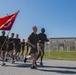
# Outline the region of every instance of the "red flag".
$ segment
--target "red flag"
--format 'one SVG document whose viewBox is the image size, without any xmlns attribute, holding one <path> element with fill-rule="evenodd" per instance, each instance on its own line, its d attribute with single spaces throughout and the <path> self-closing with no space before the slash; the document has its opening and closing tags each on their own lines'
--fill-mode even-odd
<svg viewBox="0 0 76 75">
<path fill-rule="evenodd" d="M 0 30 L 10 30 L 12 27 L 15 20 L 17 16 L 18 12 L 15 13 L 11 15 L 8 15 L 2 18 L 0 18 Z"/>
</svg>

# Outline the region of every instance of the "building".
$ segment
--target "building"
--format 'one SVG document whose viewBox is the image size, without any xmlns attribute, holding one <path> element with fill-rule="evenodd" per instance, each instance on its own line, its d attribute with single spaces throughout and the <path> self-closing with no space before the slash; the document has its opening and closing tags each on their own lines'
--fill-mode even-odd
<svg viewBox="0 0 76 75">
<path fill-rule="evenodd" d="M 45 49 L 48 50 L 63 51 L 76 51 L 76 38 L 74 37 L 69 37 L 65 38 L 50 38 L 49 41 L 51 42 L 47 42 L 45 46 Z"/>
</svg>

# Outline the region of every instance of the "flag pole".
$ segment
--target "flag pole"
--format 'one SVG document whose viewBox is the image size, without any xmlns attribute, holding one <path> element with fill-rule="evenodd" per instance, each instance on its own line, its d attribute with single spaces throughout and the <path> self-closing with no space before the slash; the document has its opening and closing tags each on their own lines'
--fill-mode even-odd
<svg viewBox="0 0 76 75">
<path fill-rule="evenodd" d="M 11 29 L 11 27 L 5 39 L 3 44 L 0 49 L 2 50 L 3 47 L 6 42 L 7 39 Z M 14 12 L 15 17 L 14 18 L 14 22 L 15 20 L 15 19 L 20 10 L 18 10 L 15 14 Z M 1 30 L 6 30 L 4 29 L 3 29 Z M 8 17 L 8 14 L 7 15 Z M 10 19 L 10 21 L 11 21 L 11 20 Z"/>
<path fill-rule="evenodd" d="M 5 39 L 3 44 L 0 49 L 1 51 L 6 41 L 10 32 L 10 29 L 7 35 L 6 38 L 6 39 Z M 8 17 L 8 14 L 7 15 Z"/>
<path fill-rule="evenodd" d="M 7 39 L 10 32 L 10 29 L 5 39 L 3 44 L 0 49 L 1 51 Z M 8 14 L 7 15 L 8 17 Z"/>
</svg>

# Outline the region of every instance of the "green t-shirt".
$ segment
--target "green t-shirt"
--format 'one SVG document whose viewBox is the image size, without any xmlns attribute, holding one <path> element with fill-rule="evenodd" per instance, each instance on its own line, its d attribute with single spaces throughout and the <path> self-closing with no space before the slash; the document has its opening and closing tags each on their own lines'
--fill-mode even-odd
<svg viewBox="0 0 76 75">
<path fill-rule="evenodd" d="M 39 40 L 41 40 L 40 44 L 41 42 L 44 46 L 44 44 L 47 40 L 47 38 L 46 34 L 40 33 L 38 34 Z"/>
<path fill-rule="evenodd" d="M 33 32 L 29 35 L 28 39 L 30 42 L 31 43 L 37 46 L 38 39 L 39 41 L 38 35 Z"/>
</svg>

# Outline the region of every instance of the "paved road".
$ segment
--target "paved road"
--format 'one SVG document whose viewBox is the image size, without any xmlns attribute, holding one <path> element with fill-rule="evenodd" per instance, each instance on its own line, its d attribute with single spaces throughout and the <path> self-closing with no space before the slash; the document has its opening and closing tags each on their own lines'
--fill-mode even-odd
<svg viewBox="0 0 76 75">
<path fill-rule="evenodd" d="M 37 65 L 38 63 L 38 67 L 37 68 L 39 69 L 35 70 L 30 68 L 31 64 L 31 61 L 27 61 L 27 63 L 23 63 L 22 61 L 16 62 L 14 63 L 16 64 L 11 64 L 11 63 L 9 60 L 6 64 L 6 66 L 1 66 L 1 60 L 0 63 L 0 75 L 76 75 L 76 61 L 70 61 L 56 60 L 46 60 L 46 59 L 42 62 L 44 62 L 44 67 L 41 67 L 39 64 L 39 59 L 38 61 Z"/>
</svg>

